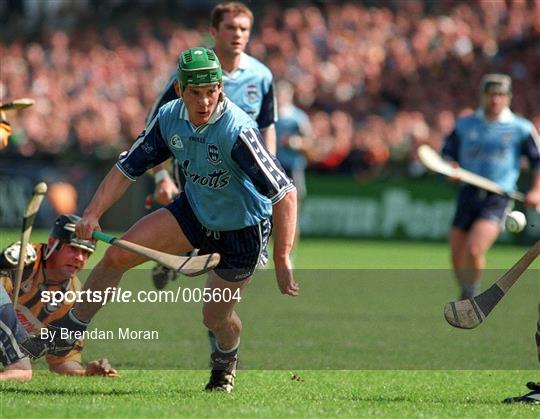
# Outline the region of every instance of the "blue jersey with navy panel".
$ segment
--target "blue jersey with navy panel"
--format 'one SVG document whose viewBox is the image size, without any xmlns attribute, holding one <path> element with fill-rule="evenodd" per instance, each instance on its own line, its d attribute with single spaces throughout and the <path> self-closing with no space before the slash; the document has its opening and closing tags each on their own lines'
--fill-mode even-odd
<svg viewBox="0 0 540 419">
<path fill-rule="evenodd" d="M 186 179 L 185 192 L 188 200 L 201 224 L 212 231 L 231 231 L 254 225 L 271 216 L 271 205 L 276 203 L 294 187 L 275 158 L 266 151 L 262 137 L 253 120 L 232 102 L 225 98 L 219 105 L 208 124 L 196 127 L 189 122 L 187 110 L 182 99 L 172 101 L 161 107 L 156 117 L 148 125 L 128 153 L 122 156 L 116 166 L 131 180 L 141 175 L 148 169 L 173 156 L 177 159 Z"/>
<path fill-rule="evenodd" d="M 514 191 L 520 172 L 520 162 L 521 156 L 527 156 L 533 170 L 540 171 L 540 140 L 534 126 L 531 122 L 512 113 L 509 109 L 505 109 L 496 121 L 487 121 L 482 111 L 480 110 L 471 115 L 458 119 L 454 130 L 446 139 L 442 152 L 443 158 L 449 158 L 459 163 L 461 167 L 496 182 L 507 192 Z"/>
<path fill-rule="evenodd" d="M 277 149 L 277 158 L 286 170 L 304 170 L 307 165 L 307 161 L 303 153 L 289 145 L 287 138 L 295 135 L 304 136 L 309 135 L 311 130 L 311 126 L 308 115 L 297 107 L 291 104 L 280 108 L 280 115 L 276 125 Z"/>
<path fill-rule="evenodd" d="M 0 283 L 0 364 L 7 366 L 16 362 L 21 359 L 25 358 L 26 356 L 20 349 L 19 344 L 28 338 L 28 335 L 23 327 L 18 320 L 17 316 L 10 299 L 3 285 Z"/>
<path fill-rule="evenodd" d="M 227 97 L 242 109 L 253 119 L 257 122 L 259 129 L 263 130 L 276 122 L 277 118 L 277 108 L 275 100 L 272 74 L 268 67 L 250 55 L 242 53 L 240 60 L 239 67 L 230 73 L 223 71 L 223 77 L 224 89 Z"/>
<path fill-rule="evenodd" d="M 243 53 L 241 57 L 239 68 L 230 73 L 223 71 L 223 86 L 226 96 L 249 115 L 257 124 L 259 129 L 264 129 L 275 123 L 277 119 L 277 108 L 275 100 L 273 84 L 273 77 L 271 72 L 266 66 L 256 59 L 247 54 Z M 147 124 L 156 116 L 159 108 L 169 101 L 178 99 L 174 88 L 174 82 L 178 76 L 175 71 L 169 79 L 166 87 L 155 102 L 147 118 Z"/>
</svg>

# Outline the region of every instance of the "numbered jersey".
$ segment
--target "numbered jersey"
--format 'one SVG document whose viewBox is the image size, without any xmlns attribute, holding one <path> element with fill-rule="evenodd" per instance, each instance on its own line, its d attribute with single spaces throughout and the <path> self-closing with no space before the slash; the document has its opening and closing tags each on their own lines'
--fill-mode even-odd
<svg viewBox="0 0 540 419">
<path fill-rule="evenodd" d="M 80 282 L 76 277 L 57 284 L 48 284 L 44 270 L 45 264 L 44 256 L 46 244 L 33 244 L 35 259 L 25 267 L 20 288 L 18 302 L 16 309 L 18 319 L 28 333 L 34 335 L 39 333 L 41 328 L 45 328 L 49 323 L 62 317 L 72 308 L 73 302 L 63 302 L 56 305 L 42 302 L 42 293 L 56 291 L 66 292 L 71 291 L 78 291 L 82 288 Z M 10 296 L 13 292 L 15 275 L 14 266 L 2 265 L 0 272 L 0 281 Z M 64 357 L 48 355 L 46 361 L 50 364 L 59 364 L 71 359 L 81 362 L 82 341 L 78 341 L 76 347 Z M 16 253 L 12 249 L 16 244 L 7 248 L 2 254 L 7 250 L 11 249 L 11 253 Z"/>
</svg>

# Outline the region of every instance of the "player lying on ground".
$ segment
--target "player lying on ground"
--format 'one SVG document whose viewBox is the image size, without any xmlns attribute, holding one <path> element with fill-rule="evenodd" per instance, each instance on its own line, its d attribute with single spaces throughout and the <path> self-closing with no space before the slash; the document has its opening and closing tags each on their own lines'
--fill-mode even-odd
<svg viewBox="0 0 540 419">
<path fill-rule="evenodd" d="M 467 170 L 497 183 L 506 191 L 515 191 L 521 167 L 521 156 L 526 156 L 534 173 L 533 185 L 525 197 L 525 204 L 535 209 L 540 203 L 540 140 L 534 126 L 531 122 L 512 113 L 509 108 L 511 96 L 511 78 L 500 74 L 490 74 L 483 77 L 481 85 L 481 107 L 473 114 L 459 119 L 452 133 L 447 137 L 442 152 L 442 156 Z M 503 221 L 512 204 L 511 199 L 465 184 L 460 190 L 457 203 L 457 207 L 450 234 L 450 242 L 453 268 L 458 282 L 461 288 L 461 300 L 477 295 L 480 288 L 481 275 L 485 265 L 485 255 L 499 235 Z"/>
<path fill-rule="evenodd" d="M 32 371 L 30 361 L 27 355 L 20 349 L 19 344 L 29 337 L 19 322 L 8 295 L 0 283 L 0 362 L 4 368 L 0 373 L 0 381 L 9 380 L 19 380 L 24 381 L 32 379 Z"/>
<path fill-rule="evenodd" d="M 56 304 L 43 301 L 44 291 L 48 294 L 55 292 L 65 293 L 69 291 L 74 292 L 81 290 L 81 285 L 76 275 L 84 268 L 90 256 L 95 251 L 95 246 L 92 241 L 79 239 L 75 235 L 75 225 L 80 221 L 80 217 L 73 215 L 61 215 L 56 220 L 46 244 L 34 244 L 28 247 L 25 268 L 16 309 L 21 323 L 29 334 L 39 334 L 41 328 L 45 328 L 49 323 L 62 317 L 72 308 L 73 302 L 63 301 Z M 79 339 L 71 351 L 62 356 L 48 355 L 45 360 L 49 365 L 50 370 L 57 373 L 69 375 L 93 375 L 116 376 L 117 372 L 110 365 L 107 359 L 99 359 L 91 362 L 84 368 L 82 362 L 83 341 Z M 0 255 L 0 281 L 9 293 L 13 292 L 14 280 L 20 247 L 21 243 L 17 242 L 4 249 Z"/>
<path fill-rule="evenodd" d="M 175 85 L 179 99 L 164 105 L 129 151 L 124 153 L 100 185 L 76 230 L 79 237 L 89 240 L 94 230 L 99 230 L 99 219 L 124 193 L 135 178 L 174 155 L 180 163 L 186 179 L 185 191 L 168 206 L 157 210 L 138 221 L 122 238 L 169 254 L 180 254 L 199 247 L 201 254 L 214 252 L 221 254 L 221 261 L 214 271 L 210 272 L 207 287 L 229 295 L 239 295 L 247 285 L 267 244 L 270 233 L 272 216 L 274 240 L 274 263 L 278 285 L 282 293 L 294 296 L 298 294 L 299 288 L 293 277 L 289 255 L 293 244 L 296 222 L 296 190 L 275 159 L 267 151 L 254 121 L 222 94 L 222 70 L 216 55 L 206 48 L 192 48 L 181 53 L 178 63 L 178 79 Z M 217 337 L 217 349 L 211 354 L 212 370 L 207 390 L 231 391 L 234 384 L 242 324 L 235 310 L 237 299 L 225 301 L 214 299 L 203 304 L 203 322 Z M 111 246 L 85 282 L 85 290 L 104 290 L 118 285 L 124 272 L 146 261 L 144 257 Z M 85 301 L 77 304 L 69 313 L 48 327 L 54 330 L 84 331 L 102 304 Z M 58 339 L 51 346 L 35 337 L 32 342 L 48 349 L 50 353 L 61 354 L 72 349 L 74 341 Z M 44 352 L 24 345 L 35 356 Z"/>
</svg>

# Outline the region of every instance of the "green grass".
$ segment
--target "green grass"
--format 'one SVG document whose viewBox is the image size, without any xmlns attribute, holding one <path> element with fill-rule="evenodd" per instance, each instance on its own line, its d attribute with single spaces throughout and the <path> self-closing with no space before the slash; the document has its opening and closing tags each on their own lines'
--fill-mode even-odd
<svg viewBox="0 0 540 419">
<path fill-rule="evenodd" d="M 54 376 L 43 372 L 36 374 L 33 382 L 2 384 L 0 415 L 7 418 L 20 417 L 199 417 L 359 417 L 373 416 L 394 417 L 532 417 L 538 417 L 540 407 L 501 404 L 501 399 L 521 393 L 524 388 L 520 383 L 530 379 L 531 375 L 522 372 L 494 371 L 296 371 L 302 381 L 291 380 L 291 373 L 284 371 L 247 371 L 239 373 L 239 382 L 233 394 L 207 394 L 200 390 L 206 379 L 206 374 L 199 371 L 126 371 L 117 379 L 84 378 L 77 379 Z"/>
<path fill-rule="evenodd" d="M 279 295 L 271 269 L 260 271 L 247 291 L 238 309 L 244 324 L 240 369 L 235 393 L 229 395 L 204 393 L 202 389 L 207 379 L 208 351 L 198 303 L 110 303 L 96 317 L 91 326 L 103 330 L 115 330 L 119 327 L 158 330 L 160 337 L 158 341 L 88 341 L 85 348 L 85 359 L 107 356 L 122 374 L 118 379 L 60 377 L 46 372 L 41 361 L 36 364 L 35 379 L 29 383 L 0 383 L 0 417 L 97 417 L 185 416 L 250 417 L 342 417 L 365 416 L 414 417 L 538 417 L 540 407 L 502 405 L 500 399 L 524 393 L 527 380 L 539 381 L 534 336 L 539 289 L 538 265 L 524 276 L 484 324 L 473 331 L 454 330 L 443 321 L 442 308 L 445 302 L 456 297 L 457 291 L 448 267 L 448 249 L 444 243 L 428 243 L 308 239 L 302 241 L 295 258 L 296 274 L 302 288 L 300 297 L 294 299 Z M 496 245 L 490 253 L 484 283 L 486 287 L 525 252 L 525 247 Z M 147 266 L 126 275 L 121 284 L 125 290 L 152 290 Z M 203 287 L 201 280 L 181 278 L 167 289 Z M 0 247 L 16 239 L 17 232 L 0 232 Z M 47 232 L 36 232 L 33 240 L 44 240 Z M 291 374 L 299 375 L 301 381 L 291 380 Z M 102 253 L 106 246 L 100 245 L 98 253 Z"/>
</svg>

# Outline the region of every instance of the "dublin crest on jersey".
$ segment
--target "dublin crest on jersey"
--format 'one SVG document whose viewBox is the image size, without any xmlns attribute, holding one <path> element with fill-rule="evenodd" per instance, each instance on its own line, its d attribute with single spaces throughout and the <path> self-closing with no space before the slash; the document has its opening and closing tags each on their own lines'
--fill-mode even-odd
<svg viewBox="0 0 540 419">
<path fill-rule="evenodd" d="M 218 147 L 214 144 L 208 144 L 207 147 L 207 158 L 210 163 L 214 165 L 221 163 L 221 161 Z"/>
<path fill-rule="evenodd" d="M 256 84 L 248 84 L 246 87 L 246 99 L 248 103 L 256 103 L 259 99 L 259 89 L 258 89 Z"/>
</svg>

